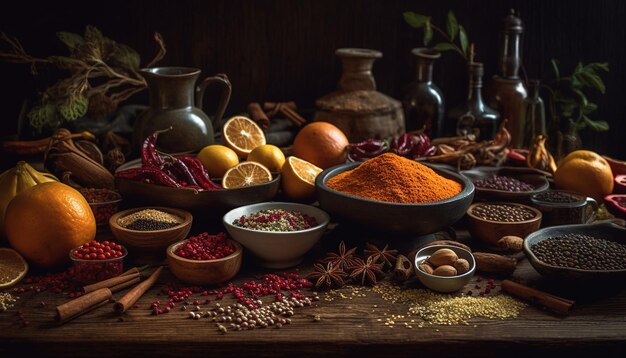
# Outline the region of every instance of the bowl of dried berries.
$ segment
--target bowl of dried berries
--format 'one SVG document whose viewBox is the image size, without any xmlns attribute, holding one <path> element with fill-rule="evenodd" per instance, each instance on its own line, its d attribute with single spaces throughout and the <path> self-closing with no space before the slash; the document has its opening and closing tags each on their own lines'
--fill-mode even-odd
<svg viewBox="0 0 626 358">
<path fill-rule="evenodd" d="M 542 275 L 553 279 L 577 282 L 581 280 L 610 279 L 616 279 L 623 283 L 626 276 L 626 228 L 609 222 L 592 224 L 566 225 L 544 228 L 527 236 L 524 243 L 524 251 L 532 266 Z"/>
<path fill-rule="evenodd" d="M 87 285 L 114 277 L 118 276 L 123 273 L 123 261 L 127 254 L 127 250 L 121 245 L 112 241 L 106 241 L 100 242 L 93 240 L 71 250 L 69 254 L 70 258 L 73 262 L 75 271 L 75 280 L 78 284 Z"/>
<path fill-rule="evenodd" d="M 118 211 L 120 201 L 121 203 L 122 198 L 120 194 L 112 190 L 106 189 L 88 188 L 84 188 L 79 191 L 86 199 L 95 217 L 97 226 L 106 225 L 108 222 L 110 217 Z"/>
<path fill-rule="evenodd" d="M 484 203 L 476 203 L 471 205 L 466 212 L 469 219 L 469 230 L 472 237 L 492 246 L 497 246 L 500 239 L 505 236 L 515 236 L 523 238 L 529 234 L 539 229 L 542 218 L 542 213 L 535 208 L 525 205 L 517 203 L 489 202 Z"/>
<path fill-rule="evenodd" d="M 461 174 L 471 180 L 475 187 L 475 201 L 498 201 L 523 203 L 530 203 L 531 196 L 549 189 L 549 183 L 544 172 L 529 168 L 505 167 L 477 167 L 469 170 L 462 171 Z"/>
<path fill-rule="evenodd" d="M 432 290 L 445 293 L 454 292 L 459 290 L 469 283 L 474 274 L 476 266 L 475 259 L 471 252 L 462 248 L 451 245 L 433 245 L 424 248 L 418 251 L 415 258 L 415 269 L 418 279 L 427 287 Z"/>
<path fill-rule="evenodd" d="M 277 202 L 269 202 L 244 206 L 230 211 L 223 216 L 223 223 L 229 234 L 257 257 L 261 266 L 276 269 L 280 269 L 294 266 L 301 262 L 305 254 L 318 242 L 325 231 L 330 219 L 327 213 L 313 206 L 295 203 Z"/>
<path fill-rule="evenodd" d="M 241 267 L 243 247 L 237 242 L 228 239 L 225 233 L 220 233 L 212 235 L 205 232 L 182 241 L 170 245 L 167 249 L 167 260 L 170 271 L 179 279 L 187 283 L 195 285 L 205 285 L 222 283 L 227 281 L 234 277 L 239 271 Z"/>
<path fill-rule="evenodd" d="M 127 246 L 129 251 L 137 260 L 145 262 L 163 257 L 168 246 L 187 237 L 190 230 L 193 218 L 189 212 L 178 209 L 162 207 L 140 207 L 118 212 L 109 218 L 109 225 L 112 233 L 116 239 Z"/>
</svg>

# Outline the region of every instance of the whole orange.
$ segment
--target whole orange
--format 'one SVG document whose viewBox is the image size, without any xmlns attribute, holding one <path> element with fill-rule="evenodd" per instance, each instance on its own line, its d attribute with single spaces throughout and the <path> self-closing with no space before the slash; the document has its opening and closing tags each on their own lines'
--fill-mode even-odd
<svg viewBox="0 0 626 358">
<path fill-rule="evenodd" d="M 603 200 L 604 196 L 612 193 L 614 184 L 613 179 L 613 175 L 609 164 L 604 158 L 595 152 L 584 150 L 579 150 L 571 153 L 561 160 L 554 175 L 554 180 L 557 188 L 573 191 L 591 197 L 600 202 Z"/>
<path fill-rule="evenodd" d="M 69 261 L 69 251 L 74 248 L 94 239 L 96 232 L 96 224 L 94 216 L 87 201 L 78 191 L 64 184 L 55 182 L 49 182 L 32 187 L 23 192 L 10 201 L 5 216 L 5 222 L 7 238 L 11 246 L 28 260 L 37 265 L 48 268 L 58 266 Z"/>
<path fill-rule="evenodd" d="M 309 162 L 320 168 L 325 169 L 338 164 L 345 163 L 347 158 L 349 141 L 343 132 L 335 126 L 327 122 L 314 122 L 303 127 L 294 139 L 293 150 L 293 154 L 297 157 Z"/>
</svg>

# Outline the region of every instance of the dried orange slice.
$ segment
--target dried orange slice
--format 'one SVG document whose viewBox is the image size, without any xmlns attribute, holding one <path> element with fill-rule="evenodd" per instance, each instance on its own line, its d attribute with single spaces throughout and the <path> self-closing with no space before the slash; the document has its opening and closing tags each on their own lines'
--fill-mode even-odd
<svg viewBox="0 0 626 358">
<path fill-rule="evenodd" d="M 227 146 L 234 150 L 240 157 L 246 157 L 256 147 L 266 144 L 266 138 L 261 128 L 254 122 L 246 117 L 240 116 L 236 116 L 229 119 L 224 125 L 222 131 L 224 142 Z"/>
<path fill-rule="evenodd" d="M 261 164 L 256 162 L 243 162 L 227 171 L 222 179 L 222 186 L 226 189 L 231 189 L 255 185 L 267 182 L 271 180 L 272 176 L 269 170 Z"/>
<path fill-rule="evenodd" d="M 289 198 L 297 200 L 308 200 L 313 198 L 315 193 L 315 179 L 322 169 L 316 166 L 311 163 L 291 155 L 287 160 L 282 171 L 282 189 Z"/>
<path fill-rule="evenodd" d="M 9 248 L 0 248 L 0 289 L 5 289 L 11 287 L 19 282 L 28 272 L 28 264 L 18 252 Z"/>
</svg>

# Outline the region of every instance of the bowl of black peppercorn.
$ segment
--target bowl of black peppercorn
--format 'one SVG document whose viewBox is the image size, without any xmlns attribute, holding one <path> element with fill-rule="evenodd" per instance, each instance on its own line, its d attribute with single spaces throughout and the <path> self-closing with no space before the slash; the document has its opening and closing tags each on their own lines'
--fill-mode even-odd
<svg viewBox="0 0 626 358">
<path fill-rule="evenodd" d="M 530 200 L 531 196 L 549 189 L 549 182 L 544 172 L 530 168 L 504 167 L 477 167 L 469 170 L 461 171 L 462 175 L 470 179 L 473 183 L 475 187 L 475 194 L 474 201 L 492 201 L 513 202 L 525 204 L 530 204 Z"/>
<path fill-rule="evenodd" d="M 537 272 L 544 276 L 552 279 L 573 281 L 590 280 L 617 280 L 623 283 L 626 276 L 626 228 L 610 222 L 592 224 L 554 226 L 542 229 L 527 236 L 524 242 L 524 251 L 531 264 Z"/>
<path fill-rule="evenodd" d="M 500 239 L 505 236 L 515 236 L 523 238 L 540 228 L 542 217 L 542 213 L 538 210 L 529 206 L 517 203 L 489 202 L 472 204 L 467 210 L 467 214 L 469 225 L 469 230 L 472 237 L 490 246 L 496 247 Z"/>
</svg>

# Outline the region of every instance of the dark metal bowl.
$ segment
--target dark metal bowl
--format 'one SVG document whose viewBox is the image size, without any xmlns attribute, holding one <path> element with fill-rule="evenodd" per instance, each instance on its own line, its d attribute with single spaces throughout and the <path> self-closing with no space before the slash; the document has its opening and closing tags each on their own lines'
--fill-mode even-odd
<svg viewBox="0 0 626 358">
<path fill-rule="evenodd" d="M 192 189 L 175 188 L 116 178 L 116 183 L 120 193 L 124 199 L 143 205 L 151 205 L 171 207 L 192 211 L 200 211 L 204 214 L 216 215 L 220 216 L 233 208 L 266 201 L 271 201 L 276 195 L 280 186 L 280 175 L 276 173 L 271 181 L 253 186 L 233 189 L 197 191 Z M 127 163 L 120 167 L 118 171 L 140 166 L 140 161 L 136 160 Z"/>
<path fill-rule="evenodd" d="M 377 201 L 355 196 L 331 189 L 326 184 L 329 179 L 338 174 L 355 168 L 362 163 L 354 162 L 339 165 L 328 169 L 319 174 L 316 179 L 316 192 L 320 207 L 331 214 L 334 219 L 345 220 L 382 231 L 403 234 L 426 235 L 440 230 L 454 223 L 462 218 L 472 201 L 474 194 L 474 186 L 470 180 L 458 174 L 423 163 L 434 170 L 437 174 L 460 183 L 463 190 L 455 196 L 441 201 L 419 204 L 410 204 L 394 203 Z"/>
<path fill-rule="evenodd" d="M 530 204 L 530 197 L 534 194 L 542 192 L 549 189 L 549 183 L 544 172 L 529 168 L 505 167 L 477 167 L 469 170 L 461 171 L 462 175 L 468 178 L 473 182 L 495 175 L 511 177 L 532 185 L 535 189 L 531 191 L 514 192 L 476 187 L 475 192 L 476 201 L 496 201 L 513 202 L 525 204 Z"/>
<path fill-rule="evenodd" d="M 614 279 L 623 280 L 626 276 L 626 270 L 589 270 L 570 268 L 551 265 L 539 260 L 532 251 L 532 246 L 544 240 L 554 237 L 561 236 L 567 234 L 581 234 L 595 237 L 617 242 L 626 243 L 626 228 L 620 226 L 609 222 L 604 222 L 595 224 L 569 225 L 555 226 L 542 229 L 528 235 L 524 241 L 524 251 L 532 266 L 542 275 L 549 278 L 563 280 L 565 279 L 574 281 L 579 280 Z"/>
</svg>

